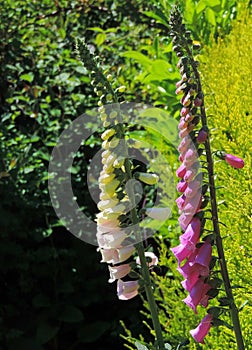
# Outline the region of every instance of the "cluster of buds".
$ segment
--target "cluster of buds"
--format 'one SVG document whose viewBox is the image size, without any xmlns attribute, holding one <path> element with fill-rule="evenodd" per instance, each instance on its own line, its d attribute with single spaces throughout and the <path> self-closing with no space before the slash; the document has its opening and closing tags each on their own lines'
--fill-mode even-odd
<svg viewBox="0 0 252 350">
<path fill-rule="evenodd" d="M 182 195 L 176 200 L 180 215 L 179 218 L 179 223 L 183 232 L 180 238 L 180 245 L 171 249 L 178 261 L 178 270 L 184 278 L 182 285 L 189 294 L 183 301 L 196 313 L 198 304 L 206 308 L 211 294 L 209 292 L 212 287 L 209 282 L 211 270 L 212 252 L 212 242 L 211 235 L 202 241 L 200 240 L 204 227 L 205 222 L 203 208 L 207 205 L 208 199 L 205 195 L 208 188 L 207 184 L 202 186 L 202 174 L 200 171 L 200 163 L 199 158 L 203 150 L 198 147 L 208 139 L 208 130 L 205 126 L 199 130 L 194 130 L 200 120 L 201 115 L 199 109 L 203 104 L 203 95 L 198 84 L 195 67 L 199 64 L 195 60 L 194 62 L 192 53 L 194 49 L 199 49 L 199 44 L 196 48 L 190 37 L 190 32 L 186 30 L 179 12 L 175 9 L 170 18 L 171 31 L 171 35 L 173 39 L 173 48 L 179 58 L 177 66 L 180 71 L 181 79 L 176 85 L 176 94 L 183 95 L 180 101 L 182 106 L 180 113 L 181 118 L 178 127 L 181 141 L 178 148 L 180 154 L 179 159 L 181 163 L 176 173 L 180 180 L 176 188 Z M 212 314 L 208 314 L 191 334 L 197 342 L 204 343 L 204 338 L 209 331 L 213 318 Z"/>
<path fill-rule="evenodd" d="M 105 96 L 101 95 L 99 111 L 103 124 L 107 129 L 102 133 L 101 137 L 103 141 L 102 146 L 101 162 L 103 167 L 98 180 L 100 192 L 100 200 L 97 205 L 100 211 L 97 215 L 97 240 L 102 257 L 101 262 L 105 262 L 109 264 L 109 271 L 110 273 L 109 284 L 117 280 L 117 294 L 119 299 L 126 300 L 133 298 L 138 294 L 139 286 L 139 279 L 128 280 L 134 263 L 128 261 L 136 250 L 129 238 L 129 232 L 123 224 L 130 205 L 129 197 L 122 187 L 122 180 L 125 176 L 125 170 L 124 165 L 126 157 L 124 141 L 122 137 L 122 125 L 116 120 L 120 112 L 116 108 L 117 105 L 113 105 L 112 111 L 110 106 L 103 106 L 103 100 Z M 127 276 L 126 281 L 123 278 Z"/>
</svg>

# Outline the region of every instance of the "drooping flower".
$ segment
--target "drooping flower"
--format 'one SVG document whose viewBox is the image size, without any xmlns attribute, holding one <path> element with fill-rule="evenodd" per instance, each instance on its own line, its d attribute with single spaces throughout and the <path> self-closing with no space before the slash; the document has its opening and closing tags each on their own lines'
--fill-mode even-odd
<svg viewBox="0 0 252 350">
<path fill-rule="evenodd" d="M 128 245 L 128 246 L 116 248 L 102 249 L 104 248 L 99 249 L 102 255 L 102 261 L 100 262 L 104 262 L 112 264 L 118 264 L 125 261 L 126 260 L 131 257 L 131 256 L 135 250 L 135 247 L 133 246 Z"/>
<path fill-rule="evenodd" d="M 238 157 L 231 154 L 225 154 L 225 161 L 233 167 L 239 169 L 244 167 L 244 161 L 243 159 Z"/>
<path fill-rule="evenodd" d="M 123 265 L 113 266 L 109 266 L 110 278 L 108 281 L 110 283 L 114 282 L 115 280 L 120 279 L 126 276 L 131 270 L 131 266 L 128 264 L 121 264 Z"/>
<path fill-rule="evenodd" d="M 197 282 L 194 284 L 190 292 L 190 294 L 183 300 L 197 315 L 197 307 L 205 297 L 207 292 L 209 291 L 211 287 L 208 284 L 204 283 L 203 279 L 202 278 L 198 278 Z"/>
<path fill-rule="evenodd" d="M 209 332 L 211 327 L 211 322 L 213 321 L 213 317 L 211 314 L 207 314 L 202 320 L 199 325 L 195 329 L 191 330 L 190 329 L 190 333 L 195 340 L 196 342 L 200 343 L 205 344 L 204 339 Z"/>
<path fill-rule="evenodd" d="M 120 279 L 118 279 L 117 284 L 117 294 L 119 299 L 122 300 L 128 300 L 134 297 L 138 294 L 139 284 L 138 280 L 130 281 L 125 281 L 125 282 Z"/>
</svg>

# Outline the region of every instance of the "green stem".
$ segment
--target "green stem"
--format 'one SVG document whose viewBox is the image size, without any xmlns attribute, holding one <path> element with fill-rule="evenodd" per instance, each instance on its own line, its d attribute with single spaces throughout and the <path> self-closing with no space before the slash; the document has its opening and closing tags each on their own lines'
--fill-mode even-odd
<svg viewBox="0 0 252 350">
<path fill-rule="evenodd" d="M 153 324 L 154 329 L 156 336 L 158 346 L 158 350 L 165 350 L 164 340 L 163 339 L 161 327 L 158 315 L 158 309 L 155 300 L 153 292 L 151 280 L 149 270 L 146 259 L 144 247 L 139 229 L 135 233 L 137 243 L 135 245 L 140 259 L 141 265 L 142 276 L 144 280 L 144 285 L 149 306 Z M 135 196 L 134 191 L 131 186 L 128 191 L 128 196 L 131 202 L 132 207 L 131 214 L 131 218 L 133 225 L 138 225 L 139 220 L 135 206 L 135 199 L 134 201 Z M 126 181 L 132 178 L 131 171 L 131 165 L 129 159 L 125 160 Z"/>
<path fill-rule="evenodd" d="M 216 196 L 216 192 L 214 176 L 214 165 L 209 138 L 206 139 L 205 145 L 206 157 L 207 159 L 208 177 L 210 191 L 211 205 L 212 219 L 214 231 L 216 235 L 216 244 L 221 270 L 221 272 L 227 297 L 230 301 L 229 309 L 234 329 L 237 345 L 238 350 L 245 350 L 241 329 L 238 311 L 237 307 L 235 303 L 231 285 L 227 266 L 226 262 L 220 230 L 218 218 L 218 212 Z M 204 105 L 204 96 L 202 92 L 202 88 L 200 76 L 196 65 L 194 60 L 190 54 L 191 63 L 198 85 L 198 92 L 202 93 L 203 98 L 203 102 L 201 108 L 201 116 L 202 126 L 207 126 L 207 118 Z"/>
</svg>

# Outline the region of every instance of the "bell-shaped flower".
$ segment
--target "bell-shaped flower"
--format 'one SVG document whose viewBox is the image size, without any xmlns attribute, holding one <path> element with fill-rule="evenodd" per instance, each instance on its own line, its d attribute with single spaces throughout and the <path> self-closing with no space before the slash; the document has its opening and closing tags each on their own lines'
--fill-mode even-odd
<svg viewBox="0 0 252 350">
<path fill-rule="evenodd" d="M 183 178 L 186 173 L 187 170 L 184 164 L 181 164 L 179 168 L 177 169 L 176 173 L 177 177 L 182 178 Z"/>
<path fill-rule="evenodd" d="M 180 116 L 183 117 L 184 117 L 189 113 L 190 109 L 191 108 L 186 107 L 182 107 L 181 111 L 180 112 Z"/>
<path fill-rule="evenodd" d="M 183 208 L 185 204 L 186 198 L 186 197 L 184 194 L 182 195 L 176 199 L 176 203 L 178 207 L 179 210 L 181 211 Z"/>
<path fill-rule="evenodd" d="M 132 281 L 127 281 L 125 282 L 120 279 L 117 282 L 117 294 L 119 299 L 122 300 L 128 300 L 138 295 L 139 284 L 138 280 Z"/>
<path fill-rule="evenodd" d="M 195 268 L 188 277 L 189 278 L 187 278 L 181 282 L 181 284 L 185 290 L 188 290 L 186 291 L 190 292 L 198 280 L 199 276 L 199 274 L 197 270 Z"/>
<path fill-rule="evenodd" d="M 118 186 L 119 186 L 120 182 L 119 180 L 115 179 L 113 179 L 113 180 L 106 184 L 102 184 L 102 182 L 99 186 L 102 191 L 107 193 L 108 195 L 113 196 L 114 193 Z"/>
<path fill-rule="evenodd" d="M 187 135 L 187 136 L 182 139 L 178 147 L 178 151 L 181 152 L 181 153 L 186 151 L 190 146 L 191 148 L 192 140 L 190 137 L 190 136 Z"/>
<path fill-rule="evenodd" d="M 197 315 L 197 307 L 205 296 L 211 287 L 207 284 L 205 284 L 202 278 L 199 278 L 197 282 L 194 285 L 190 292 L 190 294 L 183 300 Z"/>
<path fill-rule="evenodd" d="M 179 217 L 178 219 L 180 227 L 181 227 L 183 231 L 185 231 L 187 227 L 191 220 L 192 220 L 193 216 L 192 214 L 186 215 L 186 214 L 182 212 L 182 213 Z"/>
<path fill-rule="evenodd" d="M 209 265 L 211 260 L 212 254 L 212 247 L 210 243 L 206 241 L 203 245 L 199 248 L 198 253 L 194 260 L 195 261 L 189 262 L 190 267 L 191 266 L 193 266 L 195 264 L 201 265 L 202 266 L 209 270 Z M 207 274 L 208 276 L 208 273 Z"/>
<path fill-rule="evenodd" d="M 113 173 L 107 173 L 103 172 L 105 173 L 102 172 L 98 180 L 99 180 L 99 183 L 103 184 L 107 184 L 111 182 L 115 177 L 115 174 Z"/>
<path fill-rule="evenodd" d="M 188 225 L 184 233 L 180 237 L 180 242 L 183 244 L 185 244 L 189 242 L 194 245 L 196 245 L 198 241 L 200 236 L 201 226 L 201 222 L 199 218 L 198 217 L 194 217 Z"/>
<path fill-rule="evenodd" d="M 188 185 L 188 183 L 182 179 L 179 183 L 178 181 L 177 188 L 178 192 L 182 192 L 181 193 L 185 192 L 186 189 Z"/>
<path fill-rule="evenodd" d="M 185 244 L 180 244 L 177 246 L 170 249 L 173 253 L 177 259 L 180 267 L 181 262 L 187 258 L 192 254 L 196 247 L 189 242 Z"/>
<path fill-rule="evenodd" d="M 196 138 L 196 141 L 199 143 L 204 143 L 206 140 L 208 136 L 208 132 L 207 128 L 203 126 L 200 130 Z"/>
<path fill-rule="evenodd" d="M 191 198 L 193 197 L 198 193 L 202 182 L 196 178 L 195 179 L 189 182 L 184 194 L 187 196 L 185 197 Z"/>
<path fill-rule="evenodd" d="M 191 330 L 190 329 L 190 333 L 195 340 L 196 342 L 200 343 L 205 344 L 204 339 L 209 332 L 211 327 L 211 323 L 213 319 L 213 317 L 211 314 L 207 314 L 202 320 L 199 325 L 195 329 Z"/>
<path fill-rule="evenodd" d="M 113 266 L 109 266 L 110 277 L 108 281 L 110 283 L 114 282 L 115 280 L 120 279 L 126 276 L 131 270 L 131 268 L 129 264 L 121 264 L 123 265 Z"/>
<path fill-rule="evenodd" d="M 200 190 L 199 189 L 197 193 L 194 197 L 190 198 L 186 197 L 186 198 L 182 211 L 187 215 L 194 215 L 199 209 L 201 205 L 202 201 L 202 195 Z"/>
<path fill-rule="evenodd" d="M 98 202 L 97 206 L 100 211 L 104 211 L 103 210 L 115 207 L 118 203 L 118 199 L 116 198 L 115 200 L 110 198 L 110 199 L 103 200 Z"/>
<path fill-rule="evenodd" d="M 129 245 L 127 246 L 121 247 L 116 249 L 110 248 L 112 249 L 100 249 L 101 255 L 102 253 L 102 258 L 101 262 L 105 262 L 113 264 L 117 264 L 123 262 L 129 258 L 133 253 L 135 251 L 135 247 L 131 245 Z"/>
<path fill-rule="evenodd" d="M 124 241 L 127 236 L 125 232 L 119 229 L 117 229 L 117 231 L 114 230 L 109 233 L 97 233 L 97 239 L 99 247 L 106 249 L 117 248 L 121 247 L 122 242 Z"/>
<path fill-rule="evenodd" d="M 179 124 L 178 125 L 178 129 L 180 130 L 184 130 L 182 129 L 186 128 L 188 123 L 186 122 L 184 118 L 181 118 Z"/>
</svg>

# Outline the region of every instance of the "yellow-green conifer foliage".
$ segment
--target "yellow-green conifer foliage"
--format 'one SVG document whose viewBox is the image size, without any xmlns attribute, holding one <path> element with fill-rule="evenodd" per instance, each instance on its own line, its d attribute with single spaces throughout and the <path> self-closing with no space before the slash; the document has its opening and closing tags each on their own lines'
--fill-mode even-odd
<svg viewBox="0 0 252 350">
<path fill-rule="evenodd" d="M 231 34 L 204 53 L 201 70 L 204 78 L 203 82 L 206 93 L 206 99 L 207 113 L 210 117 L 209 122 L 211 129 L 212 146 L 216 150 L 223 150 L 245 159 L 245 168 L 238 170 L 231 167 L 223 161 L 216 162 L 215 169 L 217 176 L 217 186 L 224 186 L 217 191 L 219 201 L 225 200 L 226 202 L 219 206 L 220 220 L 228 226 L 221 228 L 228 266 L 233 286 L 239 286 L 243 288 L 233 289 L 237 302 L 237 306 L 242 308 L 240 315 L 247 350 L 252 348 L 252 281 L 251 277 L 252 257 L 252 178 L 251 174 L 252 162 L 252 132 L 251 128 L 252 122 L 252 53 L 251 49 L 252 37 L 252 15 L 248 10 L 244 10 L 234 24 Z M 218 343 L 215 343 L 217 332 L 211 332 L 209 343 L 213 342 L 213 349 L 224 349 L 221 334 L 218 335 Z M 235 345 L 229 345 L 229 349 L 236 349 Z"/>
</svg>

